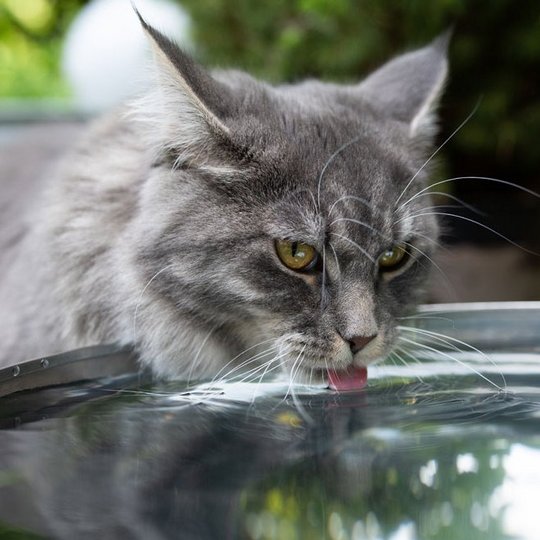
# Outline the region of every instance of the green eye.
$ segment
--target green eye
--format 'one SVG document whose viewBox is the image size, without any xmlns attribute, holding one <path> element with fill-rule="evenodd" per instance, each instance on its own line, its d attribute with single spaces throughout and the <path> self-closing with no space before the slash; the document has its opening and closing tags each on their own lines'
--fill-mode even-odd
<svg viewBox="0 0 540 540">
<path fill-rule="evenodd" d="M 409 256 L 403 244 L 396 244 L 381 254 L 378 260 L 379 268 L 381 272 L 389 272 L 394 271 L 398 269 L 403 266 L 408 259 Z"/>
<path fill-rule="evenodd" d="M 275 243 L 276 251 L 279 258 L 284 265 L 289 268 L 296 271 L 302 271 L 311 270 L 317 262 L 318 258 L 318 254 L 316 250 L 313 246 L 300 242 L 295 242 L 284 240 L 276 240 Z"/>
</svg>

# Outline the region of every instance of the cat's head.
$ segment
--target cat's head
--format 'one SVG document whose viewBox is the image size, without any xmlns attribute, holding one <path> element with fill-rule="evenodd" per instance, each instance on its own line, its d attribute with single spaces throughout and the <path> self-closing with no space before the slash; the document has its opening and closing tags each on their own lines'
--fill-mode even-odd
<svg viewBox="0 0 540 540">
<path fill-rule="evenodd" d="M 393 59 L 359 84 L 337 85 L 313 81 L 273 87 L 240 72 L 208 73 L 164 36 L 143 22 L 155 49 L 159 78 L 156 90 L 144 103 L 145 131 L 156 156 L 141 195 L 140 245 L 136 258 L 148 287 L 139 317 L 159 304 L 161 323 L 151 322 L 152 334 L 141 338 L 140 345 L 158 372 L 177 375 L 226 372 L 245 360 L 247 368 L 255 368 L 257 360 L 274 359 L 298 379 L 324 378 L 328 369 L 345 370 L 354 365 L 365 366 L 387 354 L 396 339 L 396 320 L 418 301 L 437 237 L 437 226 L 425 192 L 414 198 L 426 185 L 427 165 L 435 130 L 433 111 L 447 76 L 446 36 L 427 46 Z"/>
</svg>

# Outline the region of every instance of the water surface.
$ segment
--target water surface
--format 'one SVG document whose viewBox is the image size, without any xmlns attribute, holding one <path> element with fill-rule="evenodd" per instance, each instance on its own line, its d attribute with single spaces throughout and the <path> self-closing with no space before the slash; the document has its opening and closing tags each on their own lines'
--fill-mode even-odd
<svg viewBox="0 0 540 540">
<path fill-rule="evenodd" d="M 339 395 L 324 388 L 294 387 L 282 382 L 208 384 L 158 383 L 130 374 L 17 393 L 0 398 L 0 537 L 10 538 L 273 539 L 385 540 L 434 539 L 539 539 L 536 517 L 540 490 L 540 336 L 540 311 L 515 307 L 504 312 L 482 309 L 423 315 L 410 323 L 426 332 L 449 335 L 444 341 L 425 340 L 369 372 L 368 386 L 361 391 Z M 470 347 L 457 343 L 466 337 Z"/>
</svg>

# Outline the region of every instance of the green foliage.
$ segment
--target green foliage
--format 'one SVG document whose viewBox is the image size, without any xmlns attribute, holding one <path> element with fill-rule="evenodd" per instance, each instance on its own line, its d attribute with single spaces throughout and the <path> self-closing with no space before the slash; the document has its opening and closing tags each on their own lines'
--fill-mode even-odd
<svg viewBox="0 0 540 540">
<path fill-rule="evenodd" d="M 84 1 L 76 0 L 0 0 L 0 97 L 17 98 L 60 97 L 68 94 L 67 88 L 60 76 L 59 62 L 62 39 L 69 23 Z"/>
<path fill-rule="evenodd" d="M 276 80 L 289 80 L 313 76 L 327 79 L 354 80 L 371 68 L 377 65 L 403 47 L 424 43 L 446 28 L 465 2 L 461 0 L 433 3 L 418 1 L 403 2 L 395 0 L 386 2 L 345 0 L 277 0 L 271 3 L 262 3 L 249 0 L 184 0 L 184 4 L 192 14 L 196 24 L 195 35 L 207 59 L 214 64 L 239 66 L 262 76 Z"/>
<path fill-rule="evenodd" d="M 451 77 L 441 108 L 443 132 L 441 141 L 455 129 L 479 103 L 475 115 L 445 149 L 449 164 L 447 172 L 454 174 L 497 176 L 538 189 L 536 142 L 540 137 L 540 38 L 540 9 L 536 0 L 524 0 L 517 5 L 513 0 L 439 0 L 435 2 L 420 0 L 277 0 L 268 3 L 250 0 L 181 0 L 181 4 L 190 12 L 194 22 L 194 36 L 201 59 L 211 65 L 220 67 L 235 66 L 274 81 L 288 81 L 311 77 L 354 82 L 393 55 L 428 42 L 447 28 L 455 29 L 450 51 Z M 58 59 L 62 36 L 74 14 L 86 0 L 0 0 L 0 96 L 34 97 L 66 95 L 66 88 L 59 75 Z M 529 197 L 523 204 L 534 204 Z"/>
<path fill-rule="evenodd" d="M 42 540 L 45 538 L 43 536 L 39 536 L 33 533 L 9 526 L 5 525 L 0 522 L 0 540 Z"/>
</svg>

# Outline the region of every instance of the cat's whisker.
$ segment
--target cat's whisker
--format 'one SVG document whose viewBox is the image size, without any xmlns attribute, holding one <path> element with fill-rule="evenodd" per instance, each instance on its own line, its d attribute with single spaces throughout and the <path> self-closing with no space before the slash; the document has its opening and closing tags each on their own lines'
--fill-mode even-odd
<svg viewBox="0 0 540 540">
<path fill-rule="evenodd" d="M 452 319 L 445 317 L 434 315 L 427 315 L 415 314 L 415 315 L 396 317 L 396 320 L 403 320 L 420 319 L 424 319 L 441 320 L 446 322 L 453 323 L 453 319 Z"/>
<path fill-rule="evenodd" d="M 260 385 L 264 379 L 264 377 L 270 372 L 282 366 L 282 362 L 277 362 L 272 369 L 268 369 L 278 360 L 286 356 L 285 354 L 278 355 L 277 355 L 266 363 L 266 367 L 260 376 L 259 376 L 257 385 L 254 392 L 256 394 Z"/>
<path fill-rule="evenodd" d="M 291 369 L 289 373 L 289 383 L 287 391 L 283 399 L 285 401 L 289 394 L 294 383 L 294 379 L 299 368 L 300 370 L 301 360 L 302 356 L 307 346 L 308 345 L 304 345 L 294 361 Z"/>
<path fill-rule="evenodd" d="M 479 349 L 468 343 L 448 335 L 436 332 L 418 328 L 398 325 L 396 329 L 427 336 L 434 340 L 444 344 L 458 351 L 462 352 L 457 345 L 463 346 L 477 353 L 489 363 L 497 368 L 497 364 L 487 355 Z M 500 372 L 501 379 L 503 382 L 505 388 L 508 387 L 503 373 Z"/>
<path fill-rule="evenodd" d="M 409 367 L 410 364 L 395 350 L 393 350 L 390 355 L 390 359 L 393 356 L 397 358 L 405 367 Z M 415 373 L 416 378 L 422 383 L 424 383 L 423 379 L 420 375 L 416 374 Z M 402 351 L 400 347 L 396 347 L 395 349 Z"/>
<path fill-rule="evenodd" d="M 208 384 L 212 385 L 224 380 L 233 373 L 242 370 L 248 365 L 258 361 L 268 355 L 272 354 L 273 347 L 270 347 L 251 356 L 239 364 L 233 365 L 235 361 L 249 350 L 259 346 L 267 341 L 274 341 L 272 340 L 265 340 L 243 351 L 227 362 L 213 377 Z M 230 370 L 226 370 L 230 367 Z"/>
<path fill-rule="evenodd" d="M 142 299 L 146 291 L 153 281 L 162 273 L 171 268 L 174 265 L 172 264 L 167 265 L 154 274 L 147 283 L 144 287 L 140 294 L 135 307 L 133 319 L 133 343 L 137 343 L 137 319 L 139 308 L 142 302 Z"/>
<path fill-rule="evenodd" d="M 239 372 L 241 376 L 245 374 L 244 368 L 249 365 L 259 361 L 266 356 L 271 355 L 274 349 L 272 346 L 250 357 L 244 361 L 239 364 L 234 366 L 227 372 L 220 376 L 221 372 L 223 372 L 226 367 L 230 365 L 232 361 L 230 361 L 221 369 L 219 374 L 214 377 L 210 383 L 215 385 L 216 381 L 224 381 L 230 379 L 232 374 Z M 256 367 L 260 367 L 258 363 Z"/>
<path fill-rule="evenodd" d="M 471 112 L 461 123 L 435 150 L 428 158 L 423 164 L 416 172 L 409 181 L 396 200 L 393 206 L 397 206 L 399 202 L 404 195 L 417 177 L 421 172 L 444 147 L 448 143 L 468 122 L 476 112 L 478 108 L 480 102 L 479 100 Z"/>
<path fill-rule="evenodd" d="M 403 203 L 400 206 L 397 210 L 402 208 L 425 193 L 438 186 L 460 180 L 465 180 L 469 181 L 474 180 L 486 181 L 508 186 L 519 190 L 536 198 L 540 198 L 540 193 L 534 191 L 518 184 L 510 181 L 492 177 L 478 176 L 457 176 L 432 183 L 418 192 Z"/>
<path fill-rule="evenodd" d="M 228 383 L 233 382 L 243 383 L 247 382 L 251 382 L 256 379 L 258 380 L 257 387 L 261 384 L 263 378 L 266 374 L 276 370 L 283 364 L 277 361 L 284 357 L 287 355 L 278 355 L 271 358 L 262 364 L 257 366 L 246 372 L 243 372 L 231 378 L 225 378 L 224 381 Z M 258 374 L 262 371 L 261 375 Z"/>
<path fill-rule="evenodd" d="M 259 347 L 264 344 L 269 342 L 273 342 L 275 340 L 271 338 L 263 340 L 245 349 L 231 359 L 218 371 L 210 382 L 212 385 L 219 379 L 220 375 L 234 362 L 242 356 L 249 351 Z M 272 349 L 266 349 L 266 354 Z M 251 362 L 251 357 L 247 360 Z M 242 363 L 240 366 L 245 365 Z M 257 354 L 262 354 L 261 352 Z M 235 369 L 239 367 L 238 365 Z"/>
<path fill-rule="evenodd" d="M 449 213 L 443 212 L 421 212 L 403 217 L 395 221 L 396 224 L 406 219 L 413 219 L 418 217 L 429 216 L 433 215 L 436 216 L 442 216 L 451 217 L 464 220 L 470 222 L 479 226 L 491 232 L 497 236 L 503 239 L 512 245 L 522 250 L 523 251 L 536 256 L 540 256 L 540 253 L 538 253 L 528 249 L 513 241 L 511 239 L 492 228 L 482 223 L 467 217 Z"/>
<path fill-rule="evenodd" d="M 267 362 L 272 362 L 279 359 L 287 356 L 287 353 L 281 354 L 282 353 L 275 354 L 275 350 L 269 348 L 263 355 L 262 353 L 251 358 L 249 362 L 244 365 L 244 366 L 230 370 L 221 380 L 234 380 L 239 377 L 243 377 L 246 375 L 250 376 L 262 370 Z M 248 365 L 253 363 L 258 362 L 255 366 L 246 371 L 244 368 Z M 266 356 L 270 356 L 274 353 L 270 359 L 261 362 L 261 359 Z M 232 376 L 232 375 L 238 371 L 237 375 Z"/>
<path fill-rule="evenodd" d="M 368 207 L 372 212 L 379 213 L 373 206 L 370 202 L 363 198 L 358 196 L 348 195 L 344 195 L 337 199 L 332 205 L 329 210 L 328 215 L 330 217 L 334 209 L 337 204 L 346 200 L 353 200 L 361 203 Z"/>
<path fill-rule="evenodd" d="M 424 366 L 424 363 L 414 355 L 414 349 L 409 350 L 406 346 L 394 345 L 394 349 L 400 353 L 400 358 L 402 358 L 405 366 L 410 366 L 410 361 L 409 363 L 405 357 L 410 358 L 416 365 L 420 366 Z M 426 381 L 419 376 L 415 374 L 418 379 L 423 383 Z M 434 377 L 434 375 L 430 373 L 429 377 Z"/>
<path fill-rule="evenodd" d="M 281 364 L 279 362 L 272 367 L 269 367 L 278 360 L 280 356 L 274 357 L 262 364 L 258 364 L 253 368 L 247 371 L 243 371 L 235 376 L 233 377 L 230 376 L 236 369 L 230 371 L 218 380 L 214 379 L 206 385 L 206 391 L 205 396 L 212 396 L 214 387 L 219 384 L 223 384 L 251 382 L 255 377 L 259 371 L 263 370 L 270 372 L 280 367 Z"/>
<path fill-rule="evenodd" d="M 398 339 L 402 341 L 410 344 L 416 347 L 420 347 L 440 355 L 453 361 L 469 370 L 474 373 L 487 382 L 495 388 L 501 392 L 505 392 L 505 389 L 501 387 L 493 381 L 488 377 L 472 366 L 461 360 L 449 354 L 430 346 L 420 342 L 411 340 L 402 336 L 399 336 Z"/>
<path fill-rule="evenodd" d="M 437 240 L 436 239 L 424 234 L 415 231 L 414 236 L 420 238 L 421 238 L 432 244 L 438 249 L 448 251 L 448 248 L 443 245 L 442 243 Z"/>
<path fill-rule="evenodd" d="M 319 176 L 317 190 L 317 207 L 321 210 L 320 200 L 321 192 L 321 188 L 323 177 L 328 167 L 340 153 L 353 144 L 359 141 L 365 134 L 359 134 L 358 136 L 352 139 L 345 143 L 336 150 L 329 158 L 323 167 Z"/>
<path fill-rule="evenodd" d="M 174 394 L 173 392 L 154 392 L 141 390 L 125 389 L 102 388 L 99 392 L 108 392 L 116 394 L 124 394 L 144 396 L 161 398 L 168 397 Z"/>
<path fill-rule="evenodd" d="M 437 270 L 441 275 L 443 279 L 448 291 L 451 295 L 455 294 L 455 290 L 454 290 L 451 282 L 446 274 L 438 264 L 429 256 L 425 252 L 419 248 L 408 242 L 403 242 L 403 244 L 414 250 L 429 261 Z"/>
<path fill-rule="evenodd" d="M 487 214 L 481 211 L 457 197 L 452 194 L 439 191 L 424 191 L 424 192 L 416 194 L 420 197 L 429 196 L 433 196 L 435 195 L 440 197 L 444 197 L 452 200 L 460 204 L 460 207 L 466 208 L 472 212 L 479 215 L 487 216 Z M 401 207 L 402 207 L 406 204 L 404 203 Z M 460 208 L 455 206 L 453 207 Z"/>
<path fill-rule="evenodd" d="M 278 369 L 282 368 L 284 361 L 278 361 L 282 358 L 287 355 L 277 355 L 265 363 L 262 367 L 265 368 L 262 374 L 258 376 L 255 372 L 253 375 L 253 380 L 243 379 L 239 383 L 246 382 L 252 382 L 256 377 L 257 383 L 252 394 L 252 402 L 250 408 L 254 405 L 255 399 L 258 395 L 259 388 L 266 375 Z"/>
<path fill-rule="evenodd" d="M 422 211 L 443 210 L 457 210 L 461 209 L 461 207 L 457 205 L 453 205 L 447 204 L 448 205 L 436 204 L 435 204 L 423 207 L 418 211 Z"/>
<path fill-rule="evenodd" d="M 340 234 L 332 232 L 330 232 L 330 234 L 338 237 L 352 244 L 358 248 L 360 252 L 364 255 L 374 264 L 376 264 L 376 262 L 374 258 L 363 248 L 355 242 L 352 240 Z"/>
</svg>

